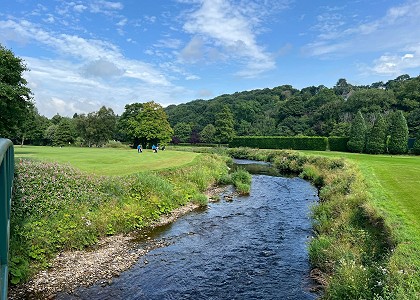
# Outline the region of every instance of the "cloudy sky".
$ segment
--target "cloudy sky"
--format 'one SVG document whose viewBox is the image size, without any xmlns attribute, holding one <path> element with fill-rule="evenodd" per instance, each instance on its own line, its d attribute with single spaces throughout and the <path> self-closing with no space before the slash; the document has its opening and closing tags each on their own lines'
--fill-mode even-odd
<svg viewBox="0 0 420 300">
<path fill-rule="evenodd" d="M 321 1 L 285 0 L 133 0 L 117 1 L 95 0 L 72 1 L 68 0 L 15 0 L 4 1 L 0 7 L 0 43 L 22 58 L 30 70 L 24 74 L 33 92 L 35 102 L 40 114 L 51 117 L 57 113 L 64 116 L 95 111 L 104 105 L 121 114 L 128 103 L 154 101 L 164 105 L 183 103 L 196 99 L 208 99 L 225 93 L 290 84 L 297 88 L 323 84 L 331 88 L 341 77 L 356 85 L 390 80 L 401 74 L 420 75 L 420 0 Z"/>
</svg>

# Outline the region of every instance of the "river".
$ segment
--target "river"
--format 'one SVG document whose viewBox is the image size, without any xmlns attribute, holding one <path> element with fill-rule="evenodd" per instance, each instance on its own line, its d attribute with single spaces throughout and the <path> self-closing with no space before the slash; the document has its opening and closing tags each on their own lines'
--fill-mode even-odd
<svg viewBox="0 0 420 300">
<path fill-rule="evenodd" d="M 311 282 L 309 278 L 310 265 L 308 260 L 307 243 L 311 235 L 311 224 L 309 216 L 310 206 L 317 201 L 317 190 L 307 182 L 298 178 L 288 178 L 264 175 L 253 175 L 250 196 L 236 197 L 231 201 L 222 200 L 215 203 L 210 203 L 207 209 L 190 213 L 172 224 L 155 232 L 152 239 L 167 241 L 168 246 L 156 249 L 141 258 L 136 265 L 113 280 L 111 284 L 103 286 L 98 284 L 88 288 L 79 288 L 72 294 L 64 293 L 57 295 L 57 299 L 180 299 L 315 299 L 318 295 L 310 292 Z"/>
</svg>

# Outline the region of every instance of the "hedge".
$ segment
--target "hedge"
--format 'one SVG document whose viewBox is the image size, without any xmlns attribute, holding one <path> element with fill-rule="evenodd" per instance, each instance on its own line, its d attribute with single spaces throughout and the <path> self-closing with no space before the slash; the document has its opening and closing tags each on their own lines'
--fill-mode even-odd
<svg viewBox="0 0 420 300">
<path fill-rule="evenodd" d="M 329 137 L 328 140 L 329 146 L 329 150 L 332 151 L 348 152 L 349 150 L 347 146 L 348 140 L 350 140 L 346 137 Z"/>
<path fill-rule="evenodd" d="M 229 147 L 248 147 L 252 148 L 273 149 L 281 149 L 304 150 L 312 150 L 325 151 L 327 148 L 327 141 L 328 141 L 326 137 L 310 137 L 304 136 L 294 137 L 272 136 L 244 136 L 242 137 L 236 137 L 229 143 Z"/>
</svg>

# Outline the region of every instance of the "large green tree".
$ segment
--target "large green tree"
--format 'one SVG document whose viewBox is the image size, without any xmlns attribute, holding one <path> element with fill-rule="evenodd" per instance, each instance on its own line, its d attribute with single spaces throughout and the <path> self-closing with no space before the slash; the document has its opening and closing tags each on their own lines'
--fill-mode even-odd
<svg viewBox="0 0 420 300">
<path fill-rule="evenodd" d="M 0 44 L 0 137 L 14 138 L 19 130 L 23 125 L 24 121 L 33 105 L 31 101 L 31 90 L 26 86 L 27 82 L 22 75 L 27 69 L 22 60 L 14 55 L 13 52 L 5 48 Z"/>
<path fill-rule="evenodd" d="M 402 154 L 407 152 L 408 140 L 408 129 L 407 122 L 401 110 L 394 112 L 391 117 L 389 129 L 389 138 L 388 149 L 389 153 L 394 154 Z"/>
<path fill-rule="evenodd" d="M 59 123 L 57 124 L 54 132 L 52 141 L 54 146 L 67 146 L 75 141 L 76 133 L 75 127 L 71 119 L 69 118 L 63 117 Z"/>
<path fill-rule="evenodd" d="M 387 125 L 385 121 L 385 120 L 381 114 L 379 114 L 376 119 L 374 124 L 367 137 L 366 147 L 366 151 L 367 153 L 378 154 L 384 153 L 386 149 L 386 143 Z"/>
<path fill-rule="evenodd" d="M 348 144 L 348 149 L 352 152 L 356 152 L 360 153 L 363 152 L 365 146 L 366 136 L 366 126 L 365 121 L 361 112 L 359 111 L 358 111 L 351 125 Z"/>
<path fill-rule="evenodd" d="M 234 118 L 232 113 L 228 106 L 225 105 L 219 113 L 217 114 L 215 124 L 215 130 L 216 128 L 215 137 L 215 141 L 219 143 L 229 143 L 233 138 L 235 134 L 234 127 Z"/>
<path fill-rule="evenodd" d="M 75 118 L 76 122 L 76 127 L 80 137 L 81 137 L 88 146 L 95 145 L 98 147 L 101 147 L 114 137 L 116 126 L 117 117 L 115 115 L 112 109 L 103 106 L 96 112 L 90 113 L 86 116 L 82 114 Z"/>
<path fill-rule="evenodd" d="M 143 109 L 143 103 L 134 103 L 125 105 L 125 110 L 122 115 L 118 118 L 117 125 L 117 130 L 119 138 L 123 141 L 130 142 L 134 145 L 138 145 L 138 141 L 135 136 L 136 136 L 135 131 L 136 127 L 138 124 L 134 121 Z"/>
<path fill-rule="evenodd" d="M 155 144 L 160 143 L 164 144 L 169 143 L 173 134 L 173 130 L 170 125 L 168 121 L 167 115 L 163 109 L 161 105 L 152 101 L 150 102 L 144 103 L 142 108 L 138 114 L 134 117 L 129 119 L 128 121 L 130 128 L 133 128 L 134 133 L 134 137 L 139 140 L 142 144 L 146 145 L 148 143 Z"/>
</svg>

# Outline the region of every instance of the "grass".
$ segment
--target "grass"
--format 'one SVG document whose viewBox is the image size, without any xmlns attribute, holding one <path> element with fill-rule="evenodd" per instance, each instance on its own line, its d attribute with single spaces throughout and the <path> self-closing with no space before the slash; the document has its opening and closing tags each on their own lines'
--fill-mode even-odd
<svg viewBox="0 0 420 300">
<path fill-rule="evenodd" d="M 389 274 L 387 284 L 392 287 L 397 287 L 390 291 L 387 298 L 387 290 L 384 294 L 384 299 L 420 299 L 420 280 L 418 274 L 420 274 L 420 207 L 419 203 L 420 185 L 420 156 L 406 156 L 374 155 L 334 152 L 302 151 L 307 154 L 331 157 L 344 157 L 356 163 L 359 167 L 367 184 L 368 191 L 371 195 L 369 203 L 383 218 L 386 225 L 390 230 L 390 239 L 395 245 L 386 267 Z"/>
<path fill-rule="evenodd" d="M 420 207 L 419 203 L 420 185 L 420 156 L 399 156 L 358 154 L 352 153 L 332 152 L 304 151 L 304 153 L 331 157 L 344 157 L 357 163 L 367 182 L 373 195 L 373 202 L 377 205 L 388 215 L 398 215 L 404 219 L 408 226 L 413 226 L 416 230 L 420 236 Z"/>
<path fill-rule="evenodd" d="M 191 202 L 200 205 L 207 205 L 207 197 L 203 194 L 207 188 L 217 182 L 228 173 L 227 158 L 215 155 L 171 151 L 167 150 L 154 153 L 150 150 L 139 154 L 135 150 L 75 148 L 28 147 L 16 147 L 16 159 L 12 206 L 11 210 L 10 263 L 10 282 L 16 284 L 26 281 L 39 270 L 47 268 L 52 258 L 60 251 L 74 249 L 82 249 L 93 245 L 103 236 L 129 232 L 147 227 L 164 215 L 179 207 Z"/>
<path fill-rule="evenodd" d="M 93 174 L 110 176 L 115 175 L 127 175 L 140 172 L 170 168 L 191 163 L 198 154 L 189 152 L 183 152 L 167 150 L 154 153 L 149 148 L 139 154 L 136 149 L 93 148 L 61 147 L 24 146 L 24 147 L 15 146 L 15 159 L 27 158 L 64 164 L 69 164 L 82 171 Z"/>
</svg>

